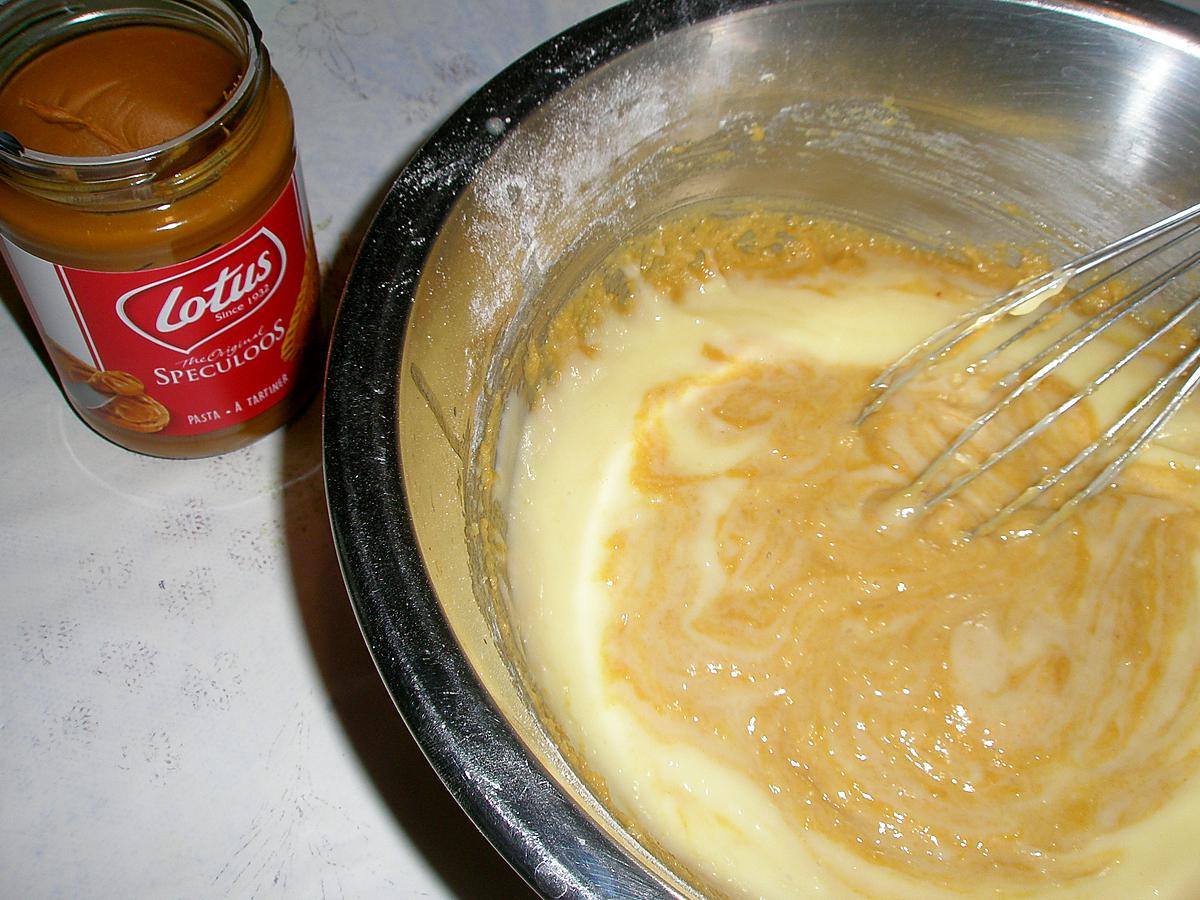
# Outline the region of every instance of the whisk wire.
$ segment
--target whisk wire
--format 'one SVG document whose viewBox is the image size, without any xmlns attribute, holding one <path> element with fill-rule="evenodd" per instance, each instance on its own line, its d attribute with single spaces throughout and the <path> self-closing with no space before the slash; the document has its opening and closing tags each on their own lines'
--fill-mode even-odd
<svg viewBox="0 0 1200 900">
<path fill-rule="evenodd" d="M 1200 219 L 1200 202 L 1095 250 L 1077 257 L 1028 280 L 1009 291 L 963 314 L 913 347 L 890 366 L 871 385 L 880 392 L 860 413 L 855 424 L 860 424 L 889 401 L 895 393 L 927 366 L 951 353 L 972 335 L 1024 306 L 1033 306 L 1062 292 L 1070 281 L 1099 267 L 1134 248 L 1169 234 L 1179 227 Z M 1128 268 L 1168 246 L 1163 245 L 1123 268 Z M 1198 226 L 1170 243 L 1184 239 L 1200 230 Z"/>
<path fill-rule="evenodd" d="M 1074 494 L 1041 523 L 1040 530 L 1049 531 L 1056 527 L 1078 506 L 1112 484 L 1121 471 L 1144 446 L 1148 443 L 1193 393 L 1200 382 L 1200 346 L 1194 350 L 1166 376 L 1158 380 L 1153 388 L 1121 417 L 1099 438 L 1087 446 L 1070 462 L 1037 484 L 1029 488 L 973 531 L 973 536 L 990 533 L 1009 516 L 1031 504 L 1036 497 L 1060 482 L 1102 448 L 1113 444 L 1117 436 L 1149 408 L 1172 383 L 1186 375 L 1183 384 L 1154 418 L 1120 454 L 1116 457 L 1086 486 Z"/>
<path fill-rule="evenodd" d="M 963 369 L 968 375 L 978 374 L 998 360 L 1012 355 L 1033 336 L 1049 331 L 1050 343 L 1021 360 L 1014 370 L 999 378 L 992 389 L 1005 392 L 994 404 L 972 420 L 923 470 L 906 492 L 906 514 L 920 513 L 950 498 L 1043 433 L 1069 412 L 1200 310 L 1200 294 L 1187 298 L 1160 324 L 1105 369 L 967 471 L 950 478 L 950 464 L 969 465 L 961 452 L 985 427 L 1057 372 L 1063 365 L 1119 323 L 1132 319 L 1188 271 L 1200 266 L 1199 249 L 1120 296 L 1055 339 L 1051 326 L 1069 309 L 1107 285 L 1116 287 L 1138 268 L 1200 234 L 1200 202 L 1100 248 L 1051 269 L 960 316 L 909 350 L 877 377 L 871 386 L 877 393 L 858 415 L 858 425 L 889 402 L 906 384 L 955 351 L 970 338 L 1011 315 L 1035 315 Z M 1108 486 L 1200 385 L 1200 346 L 1196 346 L 1137 399 L 1112 425 L 1068 462 L 1021 491 L 969 534 L 985 534 L 1065 480 L 1098 454 L 1116 447 L 1118 440 L 1129 440 L 1095 477 L 1048 514 L 1041 528 L 1053 528 L 1083 502 Z M 1048 303 L 1074 280 L 1110 262 L 1115 264 L 1104 274 L 1055 303 Z M 1131 439 L 1124 436 L 1154 408 L 1158 413 Z M 950 480 L 934 491 L 943 478 Z"/>
<path fill-rule="evenodd" d="M 925 469 L 914 484 L 913 488 L 924 488 L 966 444 L 1014 403 L 1037 387 L 1072 357 L 1118 322 L 1132 314 L 1172 282 L 1174 277 L 1200 261 L 1200 251 L 1128 295 L 1121 301 L 1071 331 L 1032 359 L 1041 363 L 1037 371 L 1011 389 L 1000 401 L 970 423 Z M 1089 396 L 1167 333 L 1194 312 L 1200 300 L 1194 300 L 1178 311 L 1148 337 L 1142 340 L 1111 366 L 1032 426 L 1021 433 L 1006 446 L 994 452 L 977 468 L 962 475 L 921 505 L 924 509 L 952 496 L 1010 454 L 1021 447 L 1085 398 Z M 998 387 L 1009 388 L 1015 379 L 1011 376 L 998 382 Z M 1020 376 L 1031 363 L 1026 363 L 1013 374 Z M 1045 354 L 1055 350 L 1059 351 L 1047 360 Z"/>
<path fill-rule="evenodd" d="M 1023 377 L 1028 370 L 1040 364 L 1044 359 L 1072 342 L 1077 337 L 1094 331 L 1103 331 L 1115 321 L 1124 318 L 1153 298 L 1179 276 L 1200 261 L 1200 250 L 1128 293 L 1032 357 L 999 382 L 998 386 L 1003 387 Z M 1088 295 L 1096 293 L 1100 288 L 1126 275 L 1138 265 L 1184 241 L 1200 233 L 1200 223 L 1196 226 L 1138 257 L 1050 307 L 1000 344 L 977 364 L 976 368 L 1001 355 L 1017 343 L 1039 329 L 1044 321 L 1061 313 Z"/>
<path fill-rule="evenodd" d="M 1196 348 L 1173 370 L 1168 378 L 1161 379 L 1147 395 L 1117 422 L 1120 427 L 1110 428 L 1111 435 L 1104 442 L 1109 445 L 1128 422 L 1136 421 L 1141 412 L 1152 404 L 1172 382 L 1186 374 L 1183 384 L 1138 436 L 1082 490 L 1075 493 L 1042 523 L 1042 531 L 1054 528 L 1078 506 L 1112 484 L 1123 469 L 1187 401 L 1200 383 L 1200 348 Z M 991 527 L 1000 520 L 994 517 L 987 524 Z M 1098 451 L 1101 444 L 1094 442 Z"/>
<path fill-rule="evenodd" d="M 948 499 L 1042 433 L 1070 410 L 1100 389 L 1102 385 L 1147 351 L 1149 347 L 1200 309 L 1200 297 L 1196 297 L 1178 311 L 1160 327 L 1129 350 L 1115 363 L 1082 388 L 997 450 L 975 468 L 961 475 L 920 505 L 922 510 Z M 1115 437 L 1157 400 L 1163 391 L 1184 374 L 1200 357 L 1199 349 L 1189 354 L 1172 372 L 1156 381 L 1155 385 L 1108 430 L 1085 448 L 1069 463 L 1021 494 L 971 533 L 987 533 L 989 525 L 1026 507 L 1038 496 L 1061 481 L 1096 452 L 1112 443 Z M 924 488 L 952 454 L 944 451 L 921 475 L 910 490 Z M 964 439 L 966 431 L 951 445 L 958 449 L 983 426 L 974 429 L 975 424 L 998 414 L 1001 407 L 995 407 L 970 426 L 974 431 Z M 1008 404 L 1035 383 L 1031 379 L 1012 391 L 1001 403 Z M 1116 468 L 1104 473 L 1110 480 L 1133 455 L 1127 452 Z M 1156 423 L 1138 448 L 1165 422 L 1165 418 Z M 1055 365 L 1052 361 L 1042 369 L 1048 374 Z"/>
</svg>

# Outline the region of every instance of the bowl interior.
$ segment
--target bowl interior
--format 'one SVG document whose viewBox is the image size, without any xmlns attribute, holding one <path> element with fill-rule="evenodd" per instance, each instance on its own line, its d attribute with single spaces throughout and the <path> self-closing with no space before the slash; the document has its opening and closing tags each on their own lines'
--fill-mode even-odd
<svg viewBox="0 0 1200 900">
<path fill-rule="evenodd" d="M 336 330 L 326 414 L 330 502 L 348 582 L 367 636 L 398 703 L 442 774 L 492 839 L 538 889 L 601 896 L 614 883 L 629 897 L 692 892 L 685 875 L 662 864 L 617 823 L 560 752 L 553 723 L 538 715 L 506 617 L 502 521 L 489 473 L 511 466 L 511 453 L 493 440 L 494 410 L 522 388 L 522 355 L 573 286 L 622 237 L 674 210 L 699 202 L 766 202 L 871 227 L 925 246 L 1039 244 L 1057 251 L 1102 242 L 1200 198 L 1200 30 L 1196 16 L 1153 3 L 1131 9 L 1076 3 L 815 0 L 764 4 L 633 4 L 615 9 L 541 49 L 489 85 L 413 161 L 385 203 L 349 286 Z M 470 772 L 534 781 L 561 806 L 528 809 Z M 566 849 L 583 824 L 593 828 L 587 853 Z M 439 693 L 449 677 L 461 691 L 452 713 Z M 429 660 L 440 653 L 463 663 L 451 672 Z"/>
</svg>

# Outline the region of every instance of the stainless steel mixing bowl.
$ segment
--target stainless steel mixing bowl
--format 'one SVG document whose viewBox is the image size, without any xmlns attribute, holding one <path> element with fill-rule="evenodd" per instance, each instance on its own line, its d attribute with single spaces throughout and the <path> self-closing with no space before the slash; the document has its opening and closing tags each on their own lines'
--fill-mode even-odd
<svg viewBox="0 0 1200 900">
<path fill-rule="evenodd" d="M 757 197 L 878 228 L 926 245 L 1037 241 L 1065 246 L 1102 240 L 1200 198 L 1200 17 L 1160 3 L 969 0 L 810 0 L 772 2 L 631 2 L 586 22 L 529 54 L 481 90 L 417 153 L 391 188 L 361 249 L 334 327 L 325 406 L 327 489 L 339 555 L 363 632 L 401 712 L 447 786 L 504 856 L 545 896 L 653 897 L 692 893 L 692 887 L 623 831 L 565 762 L 546 725 L 529 709 L 518 658 L 506 638 L 502 574 L 489 554 L 489 496 L 478 472 L 495 461 L 478 459 L 492 402 L 520 387 L 522 349 L 565 292 L 615 239 L 666 212 L 699 200 Z"/>
</svg>

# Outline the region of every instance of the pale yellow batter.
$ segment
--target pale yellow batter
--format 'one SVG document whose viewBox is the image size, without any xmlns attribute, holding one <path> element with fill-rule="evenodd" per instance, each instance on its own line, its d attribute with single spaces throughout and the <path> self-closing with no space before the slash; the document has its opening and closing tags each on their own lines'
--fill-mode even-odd
<svg viewBox="0 0 1200 900">
<path fill-rule="evenodd" d="M 541 701 L 616 814 L 711 894 L 741 897 L 1200 897 L 1200 601 L 1197 588 L 1200 493 L 1185 419 L 1121 481 L 1052 533 L 1019 539 L 1019 523 L 988 538 L 960 541 L 962 523 L 1036 470 L 1059 449 L 1051 441 L 958 501 L 914 521 L 895 518 L 893 498 L 976 409 L 978 384 L 929 383 L 856 428 L 872 377 L 914 343 L 1016 273 L 903 250 L 881 239 L 764 213 L 738 218 L 694 217 L 671 224 L 622 250 L 568 309 L 529 366 L 533 403 L 514 400 L 504 414 L 496 493 L 503 503 L 515 628 Z M 1067 426 L 1062 441 L 1095 428 L 1090 412 Z"/>
</svg>

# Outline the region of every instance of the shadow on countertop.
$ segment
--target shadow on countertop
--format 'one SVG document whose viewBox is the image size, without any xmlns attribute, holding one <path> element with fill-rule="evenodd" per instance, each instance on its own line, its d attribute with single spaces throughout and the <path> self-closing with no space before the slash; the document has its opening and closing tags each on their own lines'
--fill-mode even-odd
<svg viewBox="0 0 1200 900">
<path fill-rule="evenodd" d="M 346 737 L 393 818 L 452 895 L 473 900 L 518 900 L 537 896 L 490 845 L 444 787 L 409 732 L 384 685 L 360 631 L 340 571 L 326 507 L 321 471 L 311 466 L 321 455 L 321 396 L 285 431 L 282 482 L 287 549 L 294 589 L 311 652 Z M 322 305 L 328 323 L 370 219 L 368 213 L 344 242 L 323 280 Z M 293 474 L 305 471 L 312 473 L 291 481 Z"/>
<path fill-rule="evenodd" d="M 359 761 L 400 828 L 453 895 L 472 900 L 515 900 L 537 896 L 494 850 L 445 789 L 410 734 L 379 676 L 357 623 L 341 575 L 325 508 L 322 478 L 319 471 L 287 486 L 283 498 L 291 575 L 308 642 L 330 702 Z M 285 457 L 312 459 L 320 439 L 320 399 L 287 431 Z"/>
</svg>

